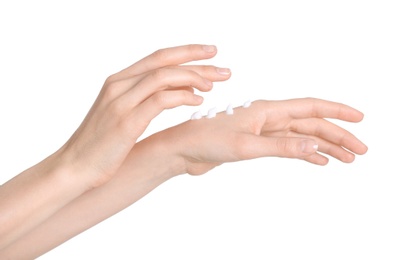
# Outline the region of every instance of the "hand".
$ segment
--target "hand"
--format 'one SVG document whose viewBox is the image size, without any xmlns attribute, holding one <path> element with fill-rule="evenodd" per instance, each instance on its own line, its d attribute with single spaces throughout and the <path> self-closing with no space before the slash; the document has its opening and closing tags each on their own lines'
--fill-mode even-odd
<svg viewBox="0 0 413 260">
<path fill-rule="evenodd" d="M 174 152 L 175 159 L 180 160 L 178 172 L 196 175 L 204 173 L 223 163 L 270 156 L 302 159 L 313 164 L 324 165 L 328 163 L 328 159 L 324 154 L 329 155 L 345 163 L 351 163 L 355 158 L 355 154 L 363 154 L 367 151 L 367 147 L 351 133 L 324 118 L 332 118 L 352 122 L 358 122 L 362 120 L 363 114 L 355 109 L 343 104 L 312 98 L 304 98 L 280 101 L 256 101 L 248 108 L 241 107 L 234 109 L 234 115 L 226 115 L 225 112 L 218 113 L 216 117 L 209 119 L 205 118 L 188 121 L 159 133 L 150 138 L 163 142 L 164 145 L 168 144 L 169 149 Z"/>
<path fill-rule="evenodd" d="M 212 89 L 212 82 L 227 80 L 230 76 L 230 70 L 210 66 L 196 65 L 181 65 L 191 61 L 213 58 L 216 54 L 216 46 L 196 45 L 188 45 L 159 50 L 107 79 L 100 93 L 88 114 L 78 129 L 59 152 L 63 161 L 72 167 L 72 172 L 86 173 L 93 176 L 92 186 L 98 186 L 107 181 L 113 176 L 135 144 L 137 139 L 144 131 L 152 119 L 159 114 L 162 110 L 184 105 L 196 106 L 202 103 L 203 98 L 194 94 L 194 88 L 204 92 Z"/>
<path fill-rule="evenodd" d="M 351 133 L 323 118 L 331 118 L 358 123 L 363 117 L 362 113 L 346 105 L 312 98 L 279 101 L 256 101 L 248 108 L 238 107 L 231 116 L 220 112 L 215 118 L 207 119 L 191 120 L 157 133 L 136 143 L 111 181 L 78 197 L 58 212 L 53 210 L 46 222 L 44 217 L 36 222 L 43 224 L 26 237 L 1 252 L 2 242 L 0 238 L 0 255 L 11 255 L 18 258 L 30 258 L 61 243 L 67 239 L 125 208 L 142 197 L 163 182 L 181 173 L 202 174 L 223 163 L 269 156 L 296 158 L 320 165 L 325 165 L 329 161 L 323 154 L 331 156 L 348 163 L 353 161 L 356 154 L 364 154 L 368 148 Z M 34 221 L 42 205 L 38 195 L 34 201 L 29 194 L 27 201 L 13 200 L 14 196 L 7 196 L 4 205 L 12 205 L 14 228 L 10 228 L 10 220 L 6 219 L 0 227 L 9 227 L 9 231 L 16 237 L 22 234 L 17 232 L 25 225 L 27 230 L 33 230 L 29 223 Z M 52 192 L 45 195 L 43 181 L 36 193 L 50 200 L 46 205 L 56 205 L 56 189 L 59 194 L 66 185 L 66 180 L 62 186 L 53 186 Z M 35 209 L 27 214 L 20 214 L 17 222 L 14 205 L 18 205 L 24 209 Z M 5 189 L 12 193 L 21 188 L 22 181 L 10 186 Z M 3 246 L 13 240 L 3 236 Z M 57 226 L 61 228 L 57 235 L 54 231 Z M 27 194 L 27 188 L 21 189 L 21 193 Z M 37 176 L 31 172 L 28 177 Z M 9 214 L 0 214 L 0 223 L 1 217 Z M 57 201 L 62 201 L 61 196 Z M 44 216 L 42 211 L 39 215 Z"/>
</svg>

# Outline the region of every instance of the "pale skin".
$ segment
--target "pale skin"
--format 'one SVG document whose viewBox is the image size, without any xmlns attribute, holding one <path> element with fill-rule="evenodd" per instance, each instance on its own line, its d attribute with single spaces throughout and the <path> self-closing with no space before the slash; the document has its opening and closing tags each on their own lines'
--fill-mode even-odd
<svg viewBox="0 0 413 260">
<path fill-rule="evenodd" d="M 37 257 L 127 207 L 167 180 L 182 174 L 201 175 L 224 163 L 270 156 L 300 159 L 318 165 L 326 165 L 330 156 L 345 163 L 351 163 L 357 155 L 365 154 L 368 147 L 351 133 L 326 119 L 332 118 L 350 122 L 359 122 L 364 118 L 361 112 L 347 105 L 313 98 L 305 98 L 277 101 L 257 100 L 249 108 L 237 107 L 232 116 L 219 112 L 215 118 L 191 120 L 149 136 L 142 141 L 136 142 L 153 118 L 163 110 L 183 105 L 196 106 L 202 104 L 202 98 L 194 94 L 194 88 L 203 91 L 211 91 L 213 82 L 228 80 L 231 75 L 230 70 L 209 65 L 184 65 L 191 61 L 209 59 L 217 54 L 216 46 L 188 45 L 159 50 L 107 79 L 99 95 L 82 124 L 69 140 L 56 153 L 2 185 L 0 191 L 0 259 L 31 259 Z"/>
</svg>

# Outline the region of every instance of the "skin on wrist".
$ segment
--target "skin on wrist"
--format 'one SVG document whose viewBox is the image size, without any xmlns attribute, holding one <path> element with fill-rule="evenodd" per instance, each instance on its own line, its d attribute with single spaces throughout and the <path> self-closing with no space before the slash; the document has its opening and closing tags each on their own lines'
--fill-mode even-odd
<svg viewBox="0 0 413 260">
<path fill-rule="evenodd" d="M 176 145 L 176 140 L 172 140 L 168 134 L 164 135 L 164 130 L 148 137 L 137 144 L 138 147 L 135 147 L 130 154 L 130 157 L 136 158 L 137 154 L 133 154 L 142 151 L 148 151 L 146 154 L 150 155 L 156 158 L 149 158 L 147 163 L 153 164 L 155 161 L 155 165 L 149 167 L 154 167 L 154 174 L 156 174 L 158 178 L 164 179 L 166 180 L 186 173 L 186 167 L 184 158 L 180 155 L 177 149 L 179 146 Z"/>
</svg>

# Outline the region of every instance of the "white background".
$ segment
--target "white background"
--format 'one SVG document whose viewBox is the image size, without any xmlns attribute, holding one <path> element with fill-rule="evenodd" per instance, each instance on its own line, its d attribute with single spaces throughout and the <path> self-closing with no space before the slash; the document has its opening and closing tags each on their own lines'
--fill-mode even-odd
<svg viewBox="0 0 413 260">
<path fill-rule="evenodd" d="M 359 124 L 337 122 L 351 131 L 369 146 L 368 154 L 357 157 L 353 164 L 344 164 L 332 159 L 327 166 L 322 167 L 291 159 L 267 158 L 223 165 L 200 177 L 181 176 L 170 180 L 130 207 L 44 255 L 40 259 L 327 259 L 413 259 L 412 101 L 413 71 L 413 9 L 409 1 L 352 0 L 348 1 L 217 1 L 150 1 L 1 1 L 0 6 L 0 184 L 57 150 L 70 136 L 80 123 L 95 99 L 106 77 L 160 48 L 192 43 L 215 44 L 218 48 L 218 56 L 203 63 L 232 68 L 233 76 L 229 81 L 215 84 L 214 90 L 204 95 L 205 103 L 200 109 L 216 106 L 224 108 L 230 102 L 237 105 L 248 99 L 284 99 L 310 96 L 346 103 L 364 112 L 365 119 Z M 167 111 L 154 120 L 144 136 L 188 119 L 197 108 L 183 107 Z"/>
</svg>

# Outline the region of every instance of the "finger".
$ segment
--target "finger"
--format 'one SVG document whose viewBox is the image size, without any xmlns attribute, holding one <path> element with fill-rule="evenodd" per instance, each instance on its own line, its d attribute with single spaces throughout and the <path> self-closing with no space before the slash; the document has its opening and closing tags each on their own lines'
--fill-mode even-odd
<svg viewBox="0 0 413 260">
<path fill-rule="evenodd" d="M 210 81 L 223 81 L 229 79 L 231 75 L 230 69 L 226 68 L 221 68 L 210 65 L 187 65 L 185 66 L 172 66 L 167 69 L 174 69 L 178 70 L 178 69 L 190 71 L 194 72 L 198 74 L 202 77 Z M 116 89 L 117 92 L 121 93 L 131 88 L 141 81 L 145 77 L 152 73 L 152 71 L 144 73 L 117 80 L 113 80 L 113 78 L 108 79 L 105 84 L 105 88 L 110 89 Z"/>
<path fill-rule="evenodd" d="M 326 141 L 326 140 L 315 137 L 313 137 L 316 141 L 318 145 L 318 152 L 328 155 L 342 162 L 346 163 L 350 163 L 354 161 L 355 159 L 355 155 L 342 147 L 330 142 Z M 304 138 L 304 136 L 300 135 L 295 136 L 298 137 Z M 312 137 L 306 136 L 307 138 L 311 138 Z"/>
<path fill-rule="evenodd" d="M 118 80 L 114 80 L 110 77 L 107 79 L 101 92 L 108 100 L 112 100 L 116 98 L 117 98 L 125 93 L 138 83 L 140 81 L 141 81 L 144 76 L 145 75 L 137 75 L 132 77 L 124 78 Z"/>
<path fill-rule="evenodd" d="M 127 77 L 140 74 L 149 71 L 167 66 L 177 65 L 193 61 L 211 58 L 215 56 L 217 52 L 217 48 L 213 45 L 189 44 L 191 45 L 186 45 L 167 48 L 162 49 L 158 50 L 147 56 L 123 70 L 118 73 L 116 77 Z"/>
<path fill-rule="evenodd" d="M 198 73 L 201 77 L 206 78 L 211 81 L 224 81 L 230 78 L 231 74 L 231 70 L 228 68 L 222 68 L 210 65 L 183 65 L 181 66 L 176 66 L 176 69 L 177 68 L 194 71 L 194 72 Z"/>
<path fill-rule="evenodd" d="M 194 93 L 194 89 L 191 87 L 186 87 L 182 86 L 184 87 L 180 87 L 172 88 L 174 89 L 169 91 L 181 90 L 184 90 L 189 92 Z M 164 90 L 167 91 L 169 90 Z"/>
<path fill-rule="evenodd" d="M 139 75 L 123 79 L 117 81 L 109 82 L 105 84 L 102 90 L 103 94 L 108 97 L 108 100 L 112 100 L 122 95 L 129 90 L 138 84 L 146 75 L 142 74 L 143 75 Z M 178 90 L 186 90 L 194 93 L 194 89 L 191 87 L 181 86 L 183 87 L 177 87 L 173 89 Z"/>
<path fill-rule="evenodd" d="M 165 68 L 152 71 L 135 86 L 134 86 L 121 97 L 126 104 L 133 104 L 137 105 L 149 97 L 154 93 L 162 90 L 175 88 L 178 87 L 188 87 L 195 88 L 201 91 L 208 91 L 212 89 L 212 82 L 203 78 L 195 72 L 187 70 L 169 68 Z"/>
<path fill-rule="evenodd" d="M 301 134 L 315 136 L 328 141 L 337 145 L 344 147 L 349 150 L 357 154 L 364 154 L 367 150 L 367 146 L 363 143 L 351 133 L 335 124 L 324 119 L 314 118 L 307 118 L 305 119 L 293 120 L 290 125 L 290 129 L 295 132 Z"/>
<path fill-rule="evenodd" d="M 328 158 L 318 153 L 315 153 L 303 158 L 303 160 L 304 160 L 310 163 L 323 166 L 324 165 L 328 164 L 329 160 Z"/>
<path fill-rule="evenodd" d="M 170 90 L 168 91 L 160 91 L 154 94 L 142 103 L 136 106 L 133 112 L 133 117 L 134 117 L 132 121 L 138 123 L 137 129 L 139 129 L 139 125 L 145 129 L 152 119 L 161 113 L 164 109 L 169 109 L 183 105 L 193 106 L 197 106 L 203 103 L 203 97 L 196 95 L 189 91 L 183 90 Z"/>
<path fill-rule="evenodd" d="M 303 98 L 301 99 L 296 99 L 281 101 L 279 102 L 287 102 L 288 106 L 284 106 L 287 110 L 286 113 L 293 118 L 308 118 L 312 117 L 323 118 L 333 118 L 346 121 L 353 122 L 358 122 L 362 120 L 364 115 L 359 111 L 347 105 L 331 101 L 313 98 Z M 277 111 L 278 106 L 276 107 L 272 107 L 271 101 L 268 115 L 271 119 L 271 115 L 279 117 L 279 111 Z M 278 103 L 272 103 L 276 105 Z"/>
<path fill-rule="evenodd" d="M 273 138 L 280 137 L 300 138 L 309 139 L 315 140 L 318 145 L 318 152 L 326 154 L 346 163 L 351 163 L 355 158 L 354 154 L 346 149 L 338 145 L 325 140 L 317 136 L 307 135 L 300 133 L 298 133 L 291 131 L 287 132 L 279 132 L 271 134 L 272 133 L 266 133 L 266 136 L 273 137 Z M 320 160 L 318 159 L 316 164 L 320 164 Z M 329 162 L 327 160 L 325 163 Z M 322 162 L 321 160 L 321 164 L 323 164 Z"/>
<path fill-rule="evenodd" d="M 236 153 L 241 160 L 253 159 L 256 158 L 272 156 L 290 158 L 303 158 L 315 153 L 316 153 L 318 145 L 315 140 L 304 138 L 276 137 L 266 137 L 249 134 L 242 134 L 242 136 L 238 137 L 237 145 L 235 146 L 237 149 Z"/>
</svg>

